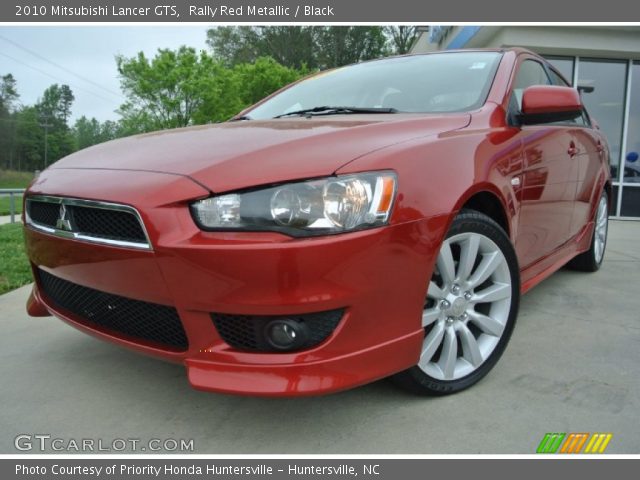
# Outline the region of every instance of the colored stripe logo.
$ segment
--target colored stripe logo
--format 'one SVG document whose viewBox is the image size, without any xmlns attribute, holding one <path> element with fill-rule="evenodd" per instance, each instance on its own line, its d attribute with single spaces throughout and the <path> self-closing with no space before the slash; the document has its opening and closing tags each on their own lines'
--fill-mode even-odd
<svg viewBox="0 0 640 480">
<path fill-rule="evenodd" d="M 612 437 L 612 433 L 601 433 L 593 435 L 586 448 L 584 453 L 604 453 Z"/>
<path fill-rule="evenodd" d="M 612 437 L 612 433 L 568 433 L 546 433 L 543 438 L 538 447 L 535 453 L 546 454 L 552 454 L 556 453 L 567 454 L 576 454 L 580 453 L 587 454 L 600 454 L 604 453 Z"/>
<path fill-rule="evenodd" d="M 560 446 L 566 434 L 564 433 L 546 433 L 539 445 L 536 453 L 555 453 Z"/>
</svg>

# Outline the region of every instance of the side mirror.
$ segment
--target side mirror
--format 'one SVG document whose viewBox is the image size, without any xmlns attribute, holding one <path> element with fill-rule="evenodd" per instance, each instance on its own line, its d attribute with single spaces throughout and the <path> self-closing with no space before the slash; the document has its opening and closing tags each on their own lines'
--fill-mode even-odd
<svg viewBox="0 0 640 480">
<path fill-rule="evenodd" d="M 554 86 L 530 86 L 523 91 L 521 112 L 519 119 L 521 123 L 526 125 L 535 124 L 568 121 L 575 119 L 581 116 L 583 111 L 583 107 L 579 92 L 575 89 L 570 87 Z"/>
</svg>

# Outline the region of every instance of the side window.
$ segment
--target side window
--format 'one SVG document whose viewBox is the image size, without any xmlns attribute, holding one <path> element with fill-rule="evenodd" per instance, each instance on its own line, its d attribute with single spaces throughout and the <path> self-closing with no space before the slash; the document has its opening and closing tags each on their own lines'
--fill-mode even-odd
<svg viewBox="0 0 640 480">
<path fill-rule="evenodd" d="M 517 105 L 518 112 L 521 108 L 523 90 L 527 88 L 527 87 L 537 85 L 550 85 L 550 81 L 541 63 L 533 60 L 525 60 L 520 66 L 519 70 L 516 76 L 513 91 Z"/>
<path fill-rule="evenodd" d="M 571 120 L 568 120 L 564 122 L 560 122 L 560 124 L 573 124 L 581 126 L 589 126 L 590 124 L 586 111 L 583 111 L 581 116 Z M 570 86 L 567 82 L 562 79 L 553 69 L 549 68 L 548 71 L 553 85 L 566 87 Z"/>
<path fill-rule="evenodd" d="M 559 86 L 566 86 L 564 87 L 570 86 L 562 77 L 553 70 L 549 68 L 549 72 L 551 79 L 551 81 L 552 85 Z"/>
</svg>

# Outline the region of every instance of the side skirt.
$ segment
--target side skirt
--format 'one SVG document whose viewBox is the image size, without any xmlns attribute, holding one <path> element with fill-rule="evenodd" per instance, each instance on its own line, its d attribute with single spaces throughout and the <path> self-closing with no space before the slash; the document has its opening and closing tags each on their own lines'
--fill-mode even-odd
<svg viewBox="0 0 640 480">
<path fill-rule="evenodd" d="M 524 294 L 561 268 L 573 258 L 579 254 L 589 249 L 591 242 L 595 226 L 594 222 L 589 222 L 582 230 L 571 239 L 548 255 L 534 263 L 521 270 L 521 293 Z"/>
</svg>

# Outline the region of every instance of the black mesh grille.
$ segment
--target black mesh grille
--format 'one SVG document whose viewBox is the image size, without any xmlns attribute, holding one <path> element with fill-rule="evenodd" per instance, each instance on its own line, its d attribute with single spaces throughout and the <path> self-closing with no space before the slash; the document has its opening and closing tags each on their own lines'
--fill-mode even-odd
<svg viewBox="0 0 640 480">
<path fill-rule="evenodd" d="M 86 287 L 61 279 L 40 269 L 38 273 L 41 288 L 48 299 L 56 306 L 68 311 L 88 326 L 96 325 L 114 333 L 158 344 L 173 350 L 187 350 L 188 342 L 181 321 L 175 308 L 131 299 L 103 292 Z"/>
<path fill-rule="evenodd" d="M 219 334 L 226 343 L 235 348 L 242 350 L 267 351 L 274 351 L 263 336 L 265 327 L 271 320 L 283 318 L 294 320 L 305 324 L 310 335 L 308 340 L 302 348 L 310 348 L 317 345 L 327 339 L 336 328 L 344 314 L 344 309 L 338 309 L 329 311 L 299 315 L 273 316 L 254 316 L 234 315 L 215 313 L 210 314 Z"/>
<path fill-rule="evenodd" d="M 254 317 L 237 315 L 212 314 L 212 318 L 219 334 L 224 341 L 235 348 L 251 350 L 258 350 L 260 345 L 262 344 L 256 331 Z"/>
<path fill-rule="evenodd" d="M 148 241 L 138 217 L 133 212 L 64 203 L 72 232 L 96 238 L 146 244 Z M 43 201 L 35 199 L 28 199 L 27 204 L 29 216 L 34 223 L 49 227 L 56 228 L 57 221 L 60 216 L 61 204 Z"/>
<path fill-rule="evenodd" d="M 29 201 L 27 203 L 28 211 L 30 218 L 36 223 L 50 227 L 55 228 L 58 218 L 59 218 L 60 204 L 45 202 Z"/>
<path fill-rule="evenodd" d="M 128 212 L 80 206 L 71 206 L 71 212 L 75 231 L 94 237 L 135 242 L 146 242 L 146 238 L 139 221 L 135 215 Z"/>
</svg>

